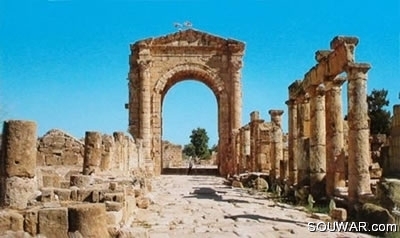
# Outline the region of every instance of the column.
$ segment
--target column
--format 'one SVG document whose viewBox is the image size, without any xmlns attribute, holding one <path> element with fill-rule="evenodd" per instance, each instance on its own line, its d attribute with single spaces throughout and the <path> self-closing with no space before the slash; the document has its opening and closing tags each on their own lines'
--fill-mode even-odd
<svg viewBox="0 0 400 238">
<path fill-rule="evenodd" d="M 139 63 L 139 72 L 141 83 L 141 98 L 140 119 L 141 123 L 140 127 L 140 136 L 143 141 L 143 154 L 144 158 L 149 164 L 152 160 L 151 155 L 151 137 L 152 139 L 151 130 L 151 83 L 150 70 L 152 63 L 150 60 L 141 60 L 137 63 Z"/>
<path fill-rule="evenodd" d="M 326 107 L 326 164 L 327 168 L 326 177 L 326 192 L 329 197 L 333 196 L 336 187 L 345 187 L 345 165 L 343 122 L 341 87 L 345 79 L 337 76 L 331 83 L 331 87 L 326 93 L 325 103 Z"/>
<path fill-rule="evenodd" d="M 400 172 L 400 104 L 398 104 L 393 106 L 393 115 L 391 125 L 391 138 L 389 152 L 389 161 L 388 166 L 389 174 L 399 174 Z"/>
<path fill-rule="evenodd" d="M 99 172 L 100 171 L 100 167 L 102 156 L 102 137 L 101 133 L 97 132 L 91 132 L 87 131 L 85 134 L 84 160 L 83 163 L 83 175 L 90 175 L 93 173 Z"/>
<path fill-rule="evenodd" d="M 241 124 L 242 103 L 241 84 L 241 76 L 242 60 L 240 55 L 236 56 L 235 54 L 235 56 L 231 56 L 230 63 L 231 78 L 232 86 L 232 92 L 231 96 L 232 104 L 232 109 L 231 113 L 232 117 L 232 128 L 230 129 L 236 129 L 240 128 Z"/>
<path fill-rule="evenodd" d="M 325 123 L 325 86 L 321 84 L 317 86 L 312 86 L 311 90 L 310 107 L 311 118 L 310 123 L 310 184 L 311 194 L 315 197 L 322 197 L 325 193 L 325 187 L 324 180 L 326 173 L 326 146 Z"/>
<path fill-rule="evenodd" d="M 348 148 L 348 192 L 350 209 L 353 209 L 352 205 L 359 200 L 359 197 L 364 194 L 371 194 L 370 184 L 369 165 L 370 157 L 369 134 L 368 109 L 367 100 L 367 72 L 370 68 L 370 64 L 349 63 L 346 70 L 348 77 L 348 123 L 349 129 Z"/>
<path fill-rule="evenodd" d="M 282 133 L 281 124 L 283 111 L 281 110 L 269 110 L 269 113 L 271 117 L 271 121 L 273 126 L 272 133 L 272 163 L 271 161 L 272 167 L 272 179 L 277 181 L 280 177 L 280 161 L 283 160 L 283 146 Z"/>
<path fill-rule="evenodd" d="M 302 186 L 309 185 L 309 170 L 310 172 L 309 165 L 309 138 L 310 112 L 309 95 L 307 93 L 297 100 L 299 100 L 298 108 L 297 121 L 298 128 L 297 147 L 295 153 L 295 157 L 297 157 L 298 179 L 298 184 Z"/>
<path fill-rule="evenodd" d="M 286 102 L 288 106 L 288 114 L 289 120 L 288 118 L 289 123 L 288 126 L 289 130 L 288 141 L 288 147 L 289 167 L 289 184 L 294 185 L 292 184 L 297 184 L 297 155 L 296 151 L 297 145 L 297 105 L 296 100 L 292 99 L 291 99 Z"/>
<path fill-rule="evenodd" d="M 3 126 L 2 147 L 0 161 L 0 206 L 13 208 L 16 209 L 25 209 L 30 198 L 34 197 L 34 194 L 37 188 L 36 174 L 36 164 L 37 150 L 36 146 L 37 142 L 37 127 L 35 122 L 15 120 L 11 120 L 9 121 L 5 121 Z"/>
</svg>

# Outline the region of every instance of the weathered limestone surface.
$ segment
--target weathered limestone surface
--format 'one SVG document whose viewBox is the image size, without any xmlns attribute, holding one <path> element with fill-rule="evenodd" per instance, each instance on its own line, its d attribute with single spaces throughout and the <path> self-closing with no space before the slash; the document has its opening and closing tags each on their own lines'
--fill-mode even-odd
<svg viewBox="0 0 400 238">
<path fill-rule="evenodd" d="M 283 112 L 282 110 L 270 110 L 269 113 L 271 117 L 272 127 L 272 136 L 271 134 L 272 140 L 271 139 L 272 145 L 272 150 L 271 159 L 272 169 L 271 174 L 273 179 L 277 180 L 281 178 L 280 169 L 280 164 L 283 159 L 283 135 L 281 127 L 281 123 L 282 119 L 281 119 Z"/>
<path fill-rule="evenodd" d="M 9 211 L 4 210 L 0 211 L 0 236 L 5 234 L 6 231 L 23 231 L 24 227 L 23 226 L 24 219 L 22 215 L 14 211 Z"/>
<path fill-rule="evenodd" d="M 349 156 L 348 160 L 349 180 L 348 184 L 349 190 L 349 200 L 351 204 L 357 201 L 360 195 L 371 193 L 369 169 L 370 161 L 369 131 L 368 116 L 368 110 L 366 88 L 367 72 L 371 67 L 367 64 L 350 64 L 347 69 L 348 71 L 348 96 L 349 94 L 348 111 L 349 138 L 348 142 L 349 146 Z"/>
<path fill-rule="evenodd" d="M 184 162 L 182 156 L 182 149 L 183 149 L 181 145 L 177 145 L 167 141 L 163 141 L 163 161 L 162 159 L 163 168 L 174 167 L 184 166 Z"/>
<path fill-rule="evenodd" d="M 2 158 L 2 167 L 3 165 L 6 173 L 1 176 L 12 177 L 16 176 L 19 177 L 33 178 L 35 175 L 37 153 L 36 150 L 36 144 L 37 136 L 36 132 L 37 128 L 36 123 L 29 121 L 25 121 L 12 120 L 4 122 L 3 135 L 4 137 L 2 143 L 3 143 Z"/>
<path fill-rule="evenodd" d="M 297 181 L 299 185 L 311 185 L 311 193 L 321 198 L 322 194 L 316 195 L 317 191 L 326 191 L 328 196 L 332 196 L 335 190 L 345 185 L 346 175 L 348 175 L 348 196 L 350 208 L 366 194 L 371 194 L 370 174 L 375 177 L 379 177 L 379 168 L 375 165 L 370 168 L 371 162 L 369 138 L 368 109 L 366 97 L 366 85 L 367 75 L 370 65 L 362 63 L 355 63 L 355 48 L 359 40 L 355 37 L 336 36 L 331 42 L 331 50 L 318 50 L 314 56 L 318 63 L 307 72 L 302 80 L 297 80 L 289 86 L 289 134 L 289 143 L 297 145 L 295 151 L 289 150 L 289 158 L 297 161 Z M 344 81 L 341 77 L 343 73 L 347 74 L 348 89 L 347 93 L 348 107 L 347 129 L 342 117 L 341 86 Z M 323 183 L 326 177 L 326 183 L 325 188 L 313 188 L 315 184 Z M 295 101 L 297 105 L 297 113 L 293 110 Z M 294 114 L 297 118 L 297 123 L 294 127 Z M 297 136 L 296 142 L 292 139 Z"/>
<path fill-rule="evenodd" d="M 69 231 L 73 232 L 78 231 L 84 237 L 109 237 L 108 234 L 106 219 L 106 210 L 104 204 L 77 204 L 79 205 L 70 206 L 68 209 L 68 213 Z"/>
<path fill-rule="evenodd" d="M 387 169 L 388 174 L 397 176 L 395 177 L 400 177 L 400 123 L 400 105 L 398 104 L 393 106 L 393 113 L 391 129 L 391 139 L 390 143 L 389 160 L 387 164 L 385 169 Z"/>
<path fill-rule="evenodd" d="M 68 220 L 68 209 L 64 207 L 65 208 L 46 208 L 39 210 L 38 215 L 38 221 L 39 219 L 38 228 L 38 233 L 48 238 L 56 238 L 60 237 L 63 238 L 67 238 L 68 229 L 69 225 Z"/>
<path fill-rule="evenodd" d="M 240 80 L 241 76 L 242 59 L 244 52 L 244 43 L 230 39 L 225 39 L 191 29 L 161 37 L 142 40 L 131 45 L 131 53 L 129 59 L 130 68 L 128 76 L 129 84 L 129 102 L 126 106 L 129 111 L 129 131 L 134 138 L 141 139 L 143 144 L 143 161 L 151 161 L 148 167 L 154 167 L 154 173 L 158 175 L 161 171 L 162 147 L 161 132 L 162 120 L 161 109 L 164 96 L 173 85 L 180 81 L 191 78 L 201 81 L 210 88 L 218 99 L 218 129 L 219 133 L 218 156 L 219 166 L 221 175 L 233 174 L 236 167 L 236 159 L 232 150 L 234 141 L 231 132 L 241 126 L 241 111 L 242 103 L 241 84 Z"/>
<path fill-rule="evenodd" d="M 83 162 L 84 150 L 84 143 L 65 132 L 58 130 L 54 129 L 49 131 L 42 137 L 38 141 L 37 166 L 51 166 L 55 165 L 70 166 L 82 166 Z"/>
<path fill-rule="evenodd" d="M 325 192 L 325 184 L 324 180 L 326 173 L 326 143 L 325 104 L 325 87 L 322 83 L 320 85 L 311 87 L 310 96 L 311 94 L 310 103 L 310 147 L 310 178 L 311 194 L 315 197 L 322 197 Z"/>
<path fill-rule="evenodd" d="M 32 197 L 37 185 L 35 174 L 36 170 L 36 158 L 37 154 L 36 147 L 36 132 L 37 128 L 36 123 L 29 121 L 12 120 L 4 122 L 3 130 L 2 151 L 0 165 L 0 205 L 18 209 L 23 209 L 27 207 L 28 200 Z"/>
<path fill-rule="evenodd" d="M 344 81 L 343 78 L 338 77 L 333 80 L 333 85 L 326 93 L 326 99 L 325 103 L 326 107 L 326 163 L 327 170 L 326 175 L 326 192 L 328 196 L 332 196 L 334 192 L 335 187 L 345 187 L 345 168 L 344 155 L 345 157 L 344 144 L 343 119 L 341 96 L 341 86 Z"/>
<path fill-rule="evenodd" d="M 297 133 L 297 105 L 296 100 L 292 99 L 289 100 L 285 102 L 288 106 L 288 121 L 289 121 L 288 125 L 289 129 L 288 138 L 288 155 L 289 177 L 289 183 L 290 185 L 297 184 L 298 171 L 297 164 L 298 159 L 296 158 L 297 138 L 298 137 Z"/>
<path fill-rule="evenodd" d="M 83 174 L 85 175 L 89 175 L 93 173 L 99 172 L 100 168 L 100 164 L 102 156 L 102 137 L 101 133 L 97 132 L 91 132 L 87 131 L 85 135 L 85 148 L 84 153 Z"/>
</svg>

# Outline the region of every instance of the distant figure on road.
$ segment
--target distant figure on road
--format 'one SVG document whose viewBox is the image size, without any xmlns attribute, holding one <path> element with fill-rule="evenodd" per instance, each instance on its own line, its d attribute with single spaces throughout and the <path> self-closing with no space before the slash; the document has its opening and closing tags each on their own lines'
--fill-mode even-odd
<svg viewBox="0 0 400 238">
<path fill-rule="evenodd" d="M 188 175 L 190 175 L 193 165 L 193 160 L 194 159 L 190 158 L 188 171 L 187 174 Z"/>
</svg>

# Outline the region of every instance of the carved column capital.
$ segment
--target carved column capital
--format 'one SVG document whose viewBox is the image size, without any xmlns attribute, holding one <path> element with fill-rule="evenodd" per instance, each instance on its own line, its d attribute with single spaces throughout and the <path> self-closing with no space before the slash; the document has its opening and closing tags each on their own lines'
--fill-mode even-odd
<svg viewBox="0 0 400 238">
<path fill-rule="evenodd" d="M 362 79 L 366 80 L 367 78 L 367 73 L 368 71 L 371 67 L 371 65 L 367 63 L 355 63 L 349 62 L 345 68 L 345 69 L 348 75 L 348 79 L 349 81 L 357 79 Z"/>
</svg>

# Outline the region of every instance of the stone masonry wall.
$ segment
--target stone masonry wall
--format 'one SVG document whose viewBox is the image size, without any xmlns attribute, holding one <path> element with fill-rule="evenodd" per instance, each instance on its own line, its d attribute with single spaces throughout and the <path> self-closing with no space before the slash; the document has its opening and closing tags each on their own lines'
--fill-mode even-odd
<svg viewBox="0 0 400 238">
<path fill-rule="evenodd" d="M 60 130 L 54 129 L 49 131 L 42 137 L 38 139 L 37 166 L 67 165 L 65 166 L 75 165 L 82 165 L 83 161 L 84 149 L 84 143 L 65 132 Z"/>
<path fill-rule="evenodd" d="M 162 162 L 163 168 L 175 167 L 179 167 L 184 166 L 184 164 L 182 156 L 182 146 L 171 143 L 168 141 L 164 141 L 162 142 L 163 148 Z"/>
</svg>

